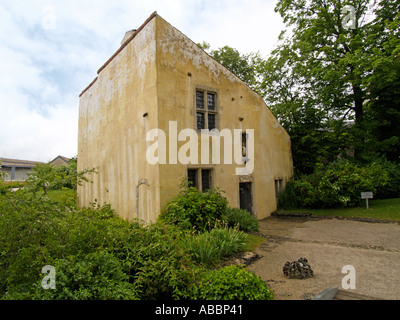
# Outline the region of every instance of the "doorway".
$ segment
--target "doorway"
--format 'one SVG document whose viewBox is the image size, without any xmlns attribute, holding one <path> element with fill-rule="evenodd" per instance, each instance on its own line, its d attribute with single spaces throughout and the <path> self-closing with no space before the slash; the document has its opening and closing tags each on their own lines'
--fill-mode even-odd
<svg viewBox="0 0 400 320">
<path fill-rule="evenodd" d="M 242 209 L 246 210 L 250 213 L 253 214 L 252 194 L 252 183 L 250 182 L 242 182 L 240 183 L 239 184 L 239 193 L 240 209 Z"/>
</svg>

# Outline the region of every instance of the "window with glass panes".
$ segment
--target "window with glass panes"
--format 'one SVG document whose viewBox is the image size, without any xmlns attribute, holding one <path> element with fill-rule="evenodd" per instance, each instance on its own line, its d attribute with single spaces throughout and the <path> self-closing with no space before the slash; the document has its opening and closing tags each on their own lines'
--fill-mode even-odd
<svg viewBox="0 0 400 320">
<path fill-rule="evenodd" d="M 187 173 L 188 177 L 189 186 L 195 187 L 205 193 L 208 189 L 212 188 L 212 169 L 204 169 L 198 168 L 200 169 L 188 169 Z"/>
<path fill-rule="evenodd" d="M 211 130 L 218 127 L 217 126 L 216 120 L 217 114 L 216 97 L 216 93 L 212 92 L 209 92 L 205 90 L 196 90 L 196 128 L 199 130 L 203 129 L 207 129 Z"/>
</svg>

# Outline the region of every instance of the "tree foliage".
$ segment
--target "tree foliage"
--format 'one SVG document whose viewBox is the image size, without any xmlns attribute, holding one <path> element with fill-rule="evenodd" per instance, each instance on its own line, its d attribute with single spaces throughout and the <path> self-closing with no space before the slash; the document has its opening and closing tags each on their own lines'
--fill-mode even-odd
<svg viewBox="0 0 400 320">
<path fill-rule="evenodd" d="M 298 135 L 307 136 L 316 144 L 330 146 L 327 155 L 341 154 L 344 148 L 352 146 L 358 159 L 362 160 L 372 154 L 383 155 L 395 161 L 399 161 L 398 141 L 399 137 L 399 93 L 398 89 L 399 69 L 399 1 L 378 1 L 358 0 L 348 1 L 326 0 L 309 1 L 303 0 L 282 0 L 277 2 L 276 11 L 280 13 L 290 32 L 281 34 L 281 44 L 272 53 L 266 64 L 266 71 L 263 85 L 265 97 L 272 109 L 293 137 L 300 153 L 294 150 L 295 162 L 303 173 L 310 169 L 308 164 L 303 162 L 304 158 L 301 151 L 305 145 L 300 141 L 296 141 Z M 314 162 L 326 157 L 324 151 L 316 148 Z M 340 139 L 332 139 L 333 143 L 325 144 L 326 138 L 332 134 Z M 345 26 L 346 17 L 352 18 L 353 26 Z M 354 9 L 354 16 L 348 11 L 349 5 Z M 308 126 L 309 135 L 303 133 Z"/>
<path fill-rule="evenodd" d="M 201 43 L 203 44 L 198 44 L 201 48 L 205 50 L 208 54 L 232 72 L 243 81 L 252 89 L 260 94 L 260 72 L 263 72 L 260 68 L 263 64 L 263 59 L 259 53 L 240 53 L 237 49 L 227 46 L 225 46 L 216 50 L 210 50 L 210 45 L 206 42 Z"/>
<path fill-rule="evenodd" d="M 362 165 L 346 160 L 337 160 L 326 166 L 319 164 L 314 173 L 307 175 L 303 175 L 298 179 L 289 181 L 284 192 L 280 195 L 279 199 L 280 207 L 285 209 L 304 208 L 324 208 L 347 207 L 354 207 L 361 204 L 360 193 L 367 191 L 374 192 L 374 199 L 381 199 L 400 196 L 400 165 L 396 165 L 386 160 L 380 160 L 378 159 L 366 165 Z"/>
<path fill-rule="evenodd" d="M 90 182 L 89 175 L 97 172 L 97 168 L 87 169 L 77 172 L 77 157 L 70 159 L 69 164 L 56 167 L 49 163 L 38 163 L 32 170 L 32 172 L 28 174 L 28 178 L 26 181 L 27 188 L 35 193 L 42 190 L 45 196 L 49 189 L 60 189 L 63 187 L 76 190 L 77 185 L 81 185 L 83 181 Z"/>
<path fill-rule="evenodd" d="M 278 0 L 275 10 L 280 14 L 286 26 L 279 38 L 279 43 L 266 60 L 262 59 L 259 54 L 242 54 L 232 48 L 226 47 L 210 51 L 211 55 L 263 96 L 269 107 L 292 138 L 292 152 L 296 173 L 312 173 L 317 162 L 329 163 L 339 156 L 354 155 L 360 162 L 368 162 L 373 158 L 383 156 L 392 161 L 400 162 L 400 31 L 400 0 Z M 205 44 L 205 49 L 209 50 L 209 45 Z"/>
</svg>

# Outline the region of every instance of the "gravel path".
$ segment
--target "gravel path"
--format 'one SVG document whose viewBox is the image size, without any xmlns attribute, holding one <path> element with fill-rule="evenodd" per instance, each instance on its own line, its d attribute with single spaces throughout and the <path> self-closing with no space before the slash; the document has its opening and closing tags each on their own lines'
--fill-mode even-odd
<svg viewBox="0 0 400 320">
<path fill-rule="evenodd" d="M 396 223 L 371 223 L 347 220 L 329 219 L 318 220 L 301 218 L 286 218 L 271 217 L 260 221 L 260 232 L 268 241 L 255 251 L 263 257 L 249 265 L 248 269 L 254 272 L 266 281 L 275 294 L 276 300 L 309 299 L 329 287 L 337 287 L 342 290 L 342 280 L 348 273 L 342 273 L 342 267 L 349 265 L 354 266 L 356 273 L 356 288 L 353 292 L 383 299 L 391 299 L 400 300 L 400 225 Z M 302 257 L 307 258 L 314 272 L 314 277 L 302 280 L 286 278 L 283 274 L 282 269 L 286 261 L 295 261 Z"/>
</svg>

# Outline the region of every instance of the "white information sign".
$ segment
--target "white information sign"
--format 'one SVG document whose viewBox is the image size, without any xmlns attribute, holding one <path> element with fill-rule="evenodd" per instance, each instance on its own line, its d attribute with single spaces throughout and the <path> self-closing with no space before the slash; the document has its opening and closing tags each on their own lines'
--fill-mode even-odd
<svg viewBox="0 0 400 320">
<path fill-rule="evenodd" d="M 373 192 L 361 192 L 361 199 L 365 199 L 366 201 L 366 208 L 369 209 L 369 206 L 368 199 L 373 199 Z"/>
</svg>

